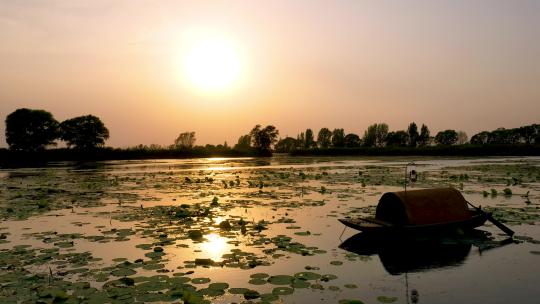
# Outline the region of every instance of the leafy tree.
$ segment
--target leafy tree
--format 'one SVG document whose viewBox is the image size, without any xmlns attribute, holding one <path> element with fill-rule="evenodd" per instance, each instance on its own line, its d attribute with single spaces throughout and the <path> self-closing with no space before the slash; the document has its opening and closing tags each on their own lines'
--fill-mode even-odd
<svg viewBox="0 0 540 304">
<path fill-rule="evenodd" d="M 248 135 L 244 135 L 240 136 L 237 143 L 234 148 L 237 149 L 247 149 L 251 148 L 251 137 L 248 133 Z"/>
<path fill-rule="evenodd" d="M 373 125 L 368 126 L 367 130 L 364 132 L 363 141 L 364 145 L 368 147 L 372 147 L 376 145 L 377 124 L 373 124 Z"/>
<path fill-rule="evenodd" d="M 318 146 L 321 148 L 327 148 L 330 146 L 331 142 L 332 132 L 327 128 L 321 128 L 318 134 L 317 141 Z"/>
<path fill-rule="evenodd" d="M 304 148 L 306 148 L 308 149 L 316 147 L 316 143 L 314 138 L 314 134 L 312 130 L 308 128 L 305 132 L 305 139 Z"/>
<path fill-rule="evenodd" d="M 305 147 L 306 146 L 305 141 L 306 143 L 305 138 L 305 134 L 306 133 L 302 132 L 298 135 L 297 136 L 297 140 L 298 144 L 302 147 Z"/>
<path fill-rule="evenodd" d="M 276 143 L 279 132 L 273 125 L 269 125 L 262 129 L 260 125 L 256 125 L 251 131 L 250 134 L 252 141 L 254 147 L 258 150 L 263 153 L 271 153 L 271 149 L 272 145 Z"/>
<path fill-rule="evenodd" d="M 415 122 L 412 122 L 408 127 L 407 131 L 408 135 L 408 142 L 409 146 L 414 147 L 416 147 L 418 143 L 419 137 L 418 128 Z"/>
<path fill-rule="evenodd" d="M 491 144 L 514 144 L 518 143 L 520 139 L 520 135 L 519 134 L 516 130 L 512 129 L 499 128 L 489 133 L 488 139 L 488 143 Z"/>
<path fill-rule="evenodd" d="M 470 140 L 471 145 L 472 144 L 479 145 L 487 144 L 488 143 L 489 133 L 490 132 L 484 131 L 481 132 L 472 136 Z"/>
<path fill-rule="evenodd" d="M 529 144 L 533 143 L 534 140 L 537 135 L 538 137 L 538 132 L 540 128 L 536 126 L 540 126 L 540 125 L 532 125 L 519 127 L 517 131 L 520 135 L 520 136 L 524 143 Z"/>
<path fill-rule="evenodd" d="M 331 137 L 332 146 L 335 147 L 344 147 L 345 145 L 345 136 L 344 129 L 334 129 L 332 133 L 332 139 Z"/>
<path fill-rule="evenodd" d="M 98 117 L 91 115 L 86 115 L 73 118 L 63 121 L 60 125 L 61 134 L 60 138 L 65 141 L 68 147 L 74 146 L 78 149 L 84 150 L 91 149 L 104 145 L 106 140 L 109 138 L 109 132 L 102 121 Z"/>
<path fill-rule="evenodd" d="M 422 124 L 420 134 L 418 138 L 417 144 L 420 146 L 425 146 L 429 145 L 430 139 L 430 132 L 428 128 L 425 124 Z"/>
<path fill-rule="evenodd" d="M 192 149 L 196 141 L 195 132 L 191 131 L 193 132 L 186 132 L 180 133 L 178 137 L 175 139 L 174 143 L 174 147 L 177 149 Z"/>
<path fill-rule="evenodd" d="M 361 141 L 360 137 L 356 134 L 352 133 L 348 134 L 344 137 L 345 147 L 352 148 L 358 147 L 361 145 Z"/>
<path fill-rule="evenodd" d="M 386 145 L 389 146 L 407 146 L 410 142 L 409 137 L 409 133 L 405 131 L 401 130 L 399 131 L 393 132 L 389 132 L 386 137 Z"/>
<path fill-rule="evenodd" d="M 385 123 L 381 123 L 379 124 L 374 124 L 370 125 L 366 131 L 365 130 L 363 141 L 365 146 L 371 147 L 374 146 L 383 146 L 385 142 L 386 137 L 388 133 L 388 125 Z"/>
<path fill-rule="evenodd" d="M 441 131 L 436 134 L 435 138 L 435 142 L 440 145 L 453 145 L 457 142 L 458 138 L 458 133 L 454 130 L 444 130 L 446 131 Z"/>
<path fill-rule="evenodd" d="M 300 144 L 297 140 L 291 137 L 285 137 L 287 138 L 281 139 L 276 143 L 275 148 L 276 151 L 282 153 L 288 153 L 298 148 Z"/>
<path fill-rule="evenodd" d="M 468 138 L 467 134 L 463 131 L 458 131 L 457 136 L 457 144 L 460 145 L 466 144 L 468 142 Z"/>
<path fill-rule="evenodd" d="M 6 117 L 5 124 L 6 124 L 5 131 L 6 142 L 12 150 L 21 151 L 34 151 L 43 150 L 48 145 L 55 145 L 54 141 L 58 138 L 58 123 L 53 117 L 51 113 L 43 110 L 37 110 L 22 108 L 13 112 Z"/>
<path fill-rule="evenodd" d="M 379 146 L 379 147 L 384 145 L 389 128 L 387 124 L 385 123 L 381 123 L 377 125 L 376 140 L 376 145 Z"/>
</svg>

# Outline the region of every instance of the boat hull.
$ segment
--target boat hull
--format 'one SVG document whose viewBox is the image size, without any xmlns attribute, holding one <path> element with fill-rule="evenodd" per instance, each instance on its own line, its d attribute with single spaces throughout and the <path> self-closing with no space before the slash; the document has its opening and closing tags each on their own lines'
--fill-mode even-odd
<svg viewBox="0 0 540 304">
<path fill-rule="evenodd" d="M 490 215 L 483 212 L 471 211 L 471 217 L 465 220 L 423 225 L 404 225 L 398 226 L 368 218 L 347 218 L 339 219 L 339 221 L 348 227 L 364 232 L 386 234 L 435 234 L 448 233 L 471 230 L 484 224 Z"/>
</svg>

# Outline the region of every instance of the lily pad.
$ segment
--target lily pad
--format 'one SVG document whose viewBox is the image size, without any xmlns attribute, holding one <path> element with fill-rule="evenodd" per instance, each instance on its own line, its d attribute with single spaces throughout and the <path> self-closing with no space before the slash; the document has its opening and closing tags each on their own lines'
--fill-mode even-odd
<svg viewBox="0 0 540 304">
<path fill-rule="evenodd" d="M 268 280 L 269 283 L 275 285 L 287 285 L 291 284 L 294 278 L 294 277 L 287 275 L 278 275 L 274 276 L 271 276 Z"/>
<path fill-rule="evenodd" d="M 289 295 L 293 293 L 294 291 L 295 290 L 289 287 L 277 287 L 272 290 L 272 292 L 273 294 L 278 295 Z"/>
<path fill-rule="evenodd" d="M 317 280 L 321 278 L 322 276 L 319 274 L 312 272 L 299 272 L 294 275 L 294 277 L 298 279 L 309 280 Z"/>
<path fill-rule="evenodd" d="M 211 280 L 208 278 L 193 278 L 191 281 L 192 284 L 205 284 L 210 282 Z"/>
<path fill-rule="evenodd" d="M 378 296 L 377 299 L 378 302 L 385 303 L 392 303 L 396 301 L 397 301 L 398 298 L 396 297 L 380 296 Z"/>
<path fill-rule="evenodd" d="M 136 271 L 130 268 L 120 268 L 112 271 L 111 274 L 118 277 L 129 276 L 136 274 Z"/>
</svg>

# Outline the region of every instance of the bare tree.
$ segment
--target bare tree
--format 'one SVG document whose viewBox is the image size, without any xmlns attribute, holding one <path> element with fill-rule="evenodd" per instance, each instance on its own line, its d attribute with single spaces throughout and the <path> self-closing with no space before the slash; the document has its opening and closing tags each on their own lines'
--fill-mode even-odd
<svg viewBox="0 0 540 304">
<path fill-rule="evenodd" d="M 457 144 L 460 145 L 466 144 L 468 142 L 468 138 L 467 134 L 463 131 L 458 131 L 457 136 Z"/>
<path fill-rule="evenodd" d="M 183 132 L 178 136 L 174 142 L 174 147 L 178 149 L 191 149 L 194 145 L 196 141 L 195 132 Z"/>
</svg>

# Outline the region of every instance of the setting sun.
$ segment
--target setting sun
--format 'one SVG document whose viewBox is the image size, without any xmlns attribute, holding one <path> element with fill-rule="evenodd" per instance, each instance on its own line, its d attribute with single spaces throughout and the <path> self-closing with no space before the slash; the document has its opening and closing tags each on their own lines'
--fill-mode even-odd
<svg viewBox="0 0 540 304">
<path fill-rule="evenodd" d="M 183 59 L 184 74 L 187 81 L 197 89 L 207 92 L 212 92 L 228 90 L 235 86 L 239 82 L 244 66 L 239 51 L 232 41 L 223 37 L 206 35 L 202 37 L 198 37 L 189 43 L 188 47 Z"/>
</svg>

